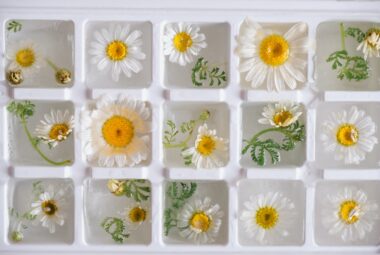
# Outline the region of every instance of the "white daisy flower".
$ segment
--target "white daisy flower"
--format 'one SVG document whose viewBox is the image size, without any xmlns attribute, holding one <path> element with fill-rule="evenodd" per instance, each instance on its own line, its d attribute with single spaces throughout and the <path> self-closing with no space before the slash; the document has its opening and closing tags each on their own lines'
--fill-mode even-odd
<svg viewBox="0 0 380 255">
<path fill-rule="evenodd" d="M 40 121 L 41 124 L 36 127 L 35 132 L 38 138 L 42 139 L 42 141 L 49 144 L 53 147 L 57 146 L 59 142 L 61 142 L 67 139 L 73 131 L 74 125 L 74 117 L 67 109 L 62 115 L 62 111 L 58 110 L 57 111 L 51 110 L 50 115 L 45 113 L 44 118 L 45 119 Z"/>
<path fill-rule="evenodd" d="M 320 137 L 326 152 L 335 152 L 335 160 L 344 161 L 344 164 L 358 164 L 365 159 L 367 153 L 371 152 L 376 144 L 378 143 L 378 139 L 374 135 L 376 131 L 376 125 L 370 116 L 366 116 L 366 113 L 355 106 L 352 106 L 348 112 L 344 110 L 337 113 L 332 113 L 329 119 L 322 124 L 322 133 Z"/>
<path fill-rule="evenodd" d="M 364 55 L 364 59 L 366 59 L 369 57 L 380 57 L 380 30 L 378 29 L 370 29 L 366 34 L 366 36 L 362 42 L 361 42 L 357 48 L 358 51 L 362 50 L 362 51 Z"/>
<path fill-rule="evenodd" d="M 8 50 L 6 54 L 8 59 L 11 61 L 8 68 L 10 70 L 21 70 L 24 77 L 35 75 L 45 64 L 45 60 L 39 45 L 33 41 L 29 40 L 24 40 L 22 41 L 9 43 L 7 48 Z"/>
<path fill-rule="evenodd" d="M 298 83 L 304 83 L 306 78 L 302 71 L 306 68 L 307 61 L 302 57 L 307 53 L 308 45 L 308 38 L 303 36 L 307 29 L 306 23 L 298 23 L 294 25 L 284 34 L 277 33 L 269 29 L 263 28 L 260 24 L 253 22 L 246 18 L 242 25 L 241 30 L 237 38 L 238 45 L 235 52 L 240 58 L 239 71 L 246 74 L 244 80 L 250 82 L 252 88 L 257 88 L 266 83 L 268 91 L 276 90 L 278 91 L 285 90 L 287 85 L 291 90 L 296 88 Z"/>
<path fill-rule="evenodd" d="M 65 221 L 62 212 L 61 214 L 63 201 L 64 191 L 60 189 L 58 192 L 54 192 L 53 186 L 49 186 L 47 190 L 49 190 L 40 194 L 38 201 L 32 203 L 31 208 L 32 206 L 31 215 L 37 216 L 36 219 L 41 222 L 43 227 L 48 228 L 50 233 L 54 233 L 56 229 L 56 225 L 63 226 Z"/>
<path fill-rule="evenodd" d="M 293 102 L 281 102 L 274 104 L 269 104 L 263 109 L 262 116 L 265 117 L 258 120 L 259 124 L 269 125 L 277 127 L 286 127 L 292 124 L 297 121 L 302 114 L 302 109 L 300 111 L 301 105 Z"/>
<path fill-rule="evenodd" d="M 148 203 L 134 203 L 132 204 L 131 204 L 127 207 L 125 209 L 121 214 L 127 225 L 129 230 L 135 230 L 148 220 L 150 215 Z"/>
<path fill-rule="evenodd" d="M 204 124 L 198 128 L 198 133 L 197 137 L 195 141 L 195 146 L 185 150 L 181 153 L 183 157 L 192 157 L 191 162 L 195 165 L 197 169 L 203 168 L 205 169 L 209 169 L 221 167 L 225 165 L 228 151 L 227 141 L 220 137 L 216 136 L 216 129 L 212 130 L 208 128 L 207 124 Z"/>
<path fill-rule="evenodd" d="M 325 200 L 325 205 L 322 211 L 322 223 L 325 228 L 329 229 L 329 235 L 339 235 L 344 242 L 347 242 L 361 240 L 365 238 L 366 234 L 372 231 L 375 221 L 379 220 L 379 207 L 375 202 L 368 200 L 367 194 L 362 190 L 355 187 L 346 187 L 336 195 L 327 195 L 327 200 Z"/>
<path fill-rule="evenodd" d="M 193 62 L 193 56 L 197 56 L 203 48 L 207 48 L 206 38 L 204 34 L 199 32 L 200 28 L 192 24 L 183 23 L 179 23 L 171 24 L 172 23 L 166 25 L 163 37 L 163 54 L 169 56 L 169 61 L 173 63 L 178 63 L 182 66 Z"/>
<path fill-rule="evenodd" d="M 128 98 L 123 95 L 119 95 L 119 97 L 115 100 L 105 96 L 97 100 L 94 108 L 84 110 L 82 122 L 83 122 L 82 129 L 84 141 L 84 152 L 88 161 L 102 167 L 118 167 L 133 166 L 148 158 L 149 148 L 148 149 L 150 126 L 148 120 L 150 117 L 150 111 L 143 101 Z"/>
<path fill-rule="evenodd" d="M 118 83 L 120 74 L 122 71 L 126 77 L 130 78 L 133 73 L 138 73 L 144 68 L 139 60 L 143 60 L 146 56 L 142 51 L 141 47 L 143 42 L 141 38 L 143 33 L 139 30 L 131 31 L 129 26 L 123 26 L 119 25 L 111 25 L 108 30 L 104 28 L 94 33 L 95 40 L 91 42 L 91 47 L 88 54 L 92 55 L 91 62 L 92 64 L 96 65 L 99 71 L 111 69 L 112 80 Z"/>
<path fill-rule="evenodd" d="M 289 234 L 289 229 L 294 220 L 297 215 L 294 203 L 280 192 L 270 192 L 266 194 L 260 194 L 254 197 L 250 197 L 250 200 L 244 203 L 245 210 L 243 210 L 240 216 L 240 220 L 242 221 L 243 227 L 249 237 L 254 238 L 261 244 L 269 244 L 274 238 L 279 237 L 286 238 Z"/>
<path fill-rule="evenodd" d="M 222 223 L 223 212 L 220 210 L 220 206 L 218 204 L 212 205 L 210 197 L 206 197 L 203 201 L 199 199 L 194 200 L 192 203 L 188 203 L 184 205 L 181 211 L 179 212 L 177 226 L 180 231 L 180 236 L 187 239 L 193 240 L 195 243 L 200 244 L 210 243 L 214 242 L 218 235 L 218 233 Z"/>
</svg>

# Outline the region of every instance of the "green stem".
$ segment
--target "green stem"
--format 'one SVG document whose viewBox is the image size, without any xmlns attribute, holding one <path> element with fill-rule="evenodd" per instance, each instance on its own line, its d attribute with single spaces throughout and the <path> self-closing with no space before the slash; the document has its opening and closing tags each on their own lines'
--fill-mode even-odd
<svg viewBox="0 0 380 255">
<path fill-rule="evenodd" d="M 342 50 L 346 50 L 345 41 L 345 31 L 344 24 L 342 23 L 340 23 L 340 32 L 341 42 Z"/>
<path fill-rule="evenodd" d="M 52 61 L 47 58 L 45 58 L 46 61 L 53 70 L 54 68 L 54 71 L 58 72 L 59 70 L 59 69 Z"/>
<path fill-rule="evenodd" d="M 289 136 L 292 134 L 289 134 L 290 132 L 282 128 L 274 127 L 275 128 L 271 128 L 265 129 L 259 132 L 249 140 L 250 145 L 251 144 L 253 144 L 256 139 L 262 135 L 266 133 L 273 132 L 271 131 L 278 132 L 279 132 L 285 135 L 285 136 Z"/>
<path fill-rule="evenodd" d="M 53 165 L 60 166 L 69 164 L 72 162 L 69 160 L 62 161 L 60 162 L 54 161 L 48 158 L 39 148 L 36 144 L 34 140 L 27 127 L 27 123 L 25 119 L 23 119 L 25 118 L 21 119 L 21 122 L 28 139 L 35 150 L 44 160 Z"/>
<path fill-rule="evenodd" d="M 167 148 L 181 148 L 186 147 L 188 142 L 189 142 L 192 136 L 193 131 L 194 129 L 190 131 L 188 135 L 182 142 L 174 144 L 166 143 L 164 143 L 164 147 Z"/>
</svg>

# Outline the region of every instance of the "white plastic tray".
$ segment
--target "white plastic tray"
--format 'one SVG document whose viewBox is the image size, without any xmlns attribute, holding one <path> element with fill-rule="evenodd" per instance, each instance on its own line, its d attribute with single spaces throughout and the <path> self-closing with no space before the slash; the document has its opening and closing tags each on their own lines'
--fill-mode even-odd
<svg viewBox="0 0 380 255">
<path fill-rule="evenodd" d="M 320 251 L 326 254 L 374 254 L 379 252 L 379 247 L 369 246 L 348 247 L 332 246 L 318 246 L 314 239 L 314 203 L 315 183 L 319 180 L 380 180 L 380 169 L 343 170 L 325 169 L 317 169 L 314 164 L 315 156 L 315 107 L 320 102 L 327 101 L 380 102 L 380 91 L 366 92 L 320 92 L 313 75 L 315 49 L 311 47 L 308 58 L 308 82 L 304 90 L 269 93 L 265 91 L 245 91 L 239 86 L 238 59 L 233 53 L 236 43 L 235 39 L 241 22 L 246 17 L 262 22 L 292 22 L 303 21 L 307 23 L 309 37 L 315 46 L 316 29 L 319 23 L 330 20 L 369 21 L 380 22 L 380 1 L 283 1 L 217 0 L 209 1 L 199 0 L 185 1 L 165 0 L 155 1 L 151 0 L 145 1 L 125 0 L 109 1 L 93 0 L 79 1 L 69 0 L 53 2 L 48 0 L 20 1 L 0 0 L 1 45 L 0 52 L 2 56 L 5 50 L 4 42 L 5 22 L 10 19 L 38 19 L 73 20 L 75 28 L 75 81 L 72 88 L 60 89 L 29 89 L 23 88 L 11 89 L 5 81 L 4 72 L 0 72 L 0 123 L 5 122 L 5 106 L 10 99 L 30 99 L 69 100 L 73 102 L 75 107 L 76 126 L 79 127 L 79 113 L 85 101 L 105 93 L 113 94 L 125 93 L 151 103 L 153 111 L 152 158 L 150 165 L 134 169 L 102 169 L 89 167 L 81 152 L 81 141 L 75 138 L 75 161 L 72 166 L 59 168 L 45 167 L 13 167 L 8 161 L 4 144 L 7 133 L 3 124 L 0 125 L 0 152 L 0 254 L 24 254 L 59 253 L 76 254 L 87 252 L 92 254 L 99 253 L 154 253 L 181 252 L 203 254 L 214 252 L 233 253 L 237 252 L 275 254 L 312 254 Z M 226 167 L 213 171 L 195 171 L 191 169 L 166 169 L 162 163 L 163 151 L 161 144 L 163 117 L 162 104 L 167 101 L 195 101 L 225 101 L 230 107 L 230 161 Z M 153 25 L 152 63 L 153 73 L 151 87 L 144 89 L 88 89 L 85 85 L 85 22 L 102 20 L 150 21 Z M 211 90 L 203 89 L 201 94 L 197 89 L 177 90 L 163 87 L 163 59 L 160 40 L 163 26 L 166 21 L 213 22 L 226 22 L 230 24 L 231 33 L 230 42 L 230 84 L 224 89 Z M 152 183 L 152 241 L 150 245 L 89 245 L 85 241 L 83 206 L 83 183 L 88 178 L 148 178 Z M 269 246 L 240 246 L 237 236 L 237 182 L 245 178 L 259 179 L 302 180 L 306 186 L 306 209 L 305 242 L 302 246 Z M 11 244 L 8 240 L 7 192 L 9 180 L 13 178 L 45 178 L 43 177 L 66 178 L 73 178 L 75 186 L 75 233 L 73 245 L 37 245 Z M 241 142 L 240 117 L 240 104 L 244 102 L 267 102 L 288 99 L 301 102 L 307 107 L 307 162 L 301 167 L 293 169 L 242 169 L 239 163 Z M 197 246 L 193 245 L 169 245 L 162 242 L 163 208 L 163 183 L 164 179 L 215 180 L 225 180 L 229 186 L 228 245 Z M 4 58 L 1 59 L 0 70 L 4 70 Z"/>
</svg>

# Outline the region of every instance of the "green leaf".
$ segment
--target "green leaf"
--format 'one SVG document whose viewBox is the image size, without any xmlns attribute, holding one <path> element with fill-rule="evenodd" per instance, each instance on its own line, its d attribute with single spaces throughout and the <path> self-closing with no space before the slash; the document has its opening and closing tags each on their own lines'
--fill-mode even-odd
<svg viewBox="0 0 380 255">
<path fill-rule="evenodd" d="M 165 236 L 167 236 L 172 228 L 176 227 L 177 225 L 177 218 L 176 214 L 173 209 L 169 208 L 166 208 L 164 212 L 164 232 Z"/>
<path fill-rule="evenodd" d="M 293 150 L 298 142 L 304 141 L 305 137 L 305 125 L 300 125 L 299 121 L 295 122 L 287 127 L 283 127 L 271 128 L 264 130 L 255 135 L 251 140 L 243 140 L 244 146 L 242 150 L 242 155 L 245 155 L 249 151 L 251 159 L 255 162 L 260 166 L 264 166 L 266 162 L 267 155 L 270 159 L 272 164 L 277 164 L 280 160 L 280 150 L 287 151 Z M 260 140 L 259 137 L 263 134 L 270 132 L 278 132 L 285 135 L 280 144 L 272 139 Z"/>
<path fill-rule="evenodd" d="M 149 183 L 147 180 L 139 179 L 131 179 L 126 181 L 124 184 L 124 192 L 127 197 L 132 198 L 137 202 L 145 201 L 149 199 L 151 190 Z"/>
<path fill-rule="evenodd" d="M 181 153 L 182 156 L 184 160 L 184 163 L 186 166 L 190 166 L 192 163 L 192 155 L 189 155 L 185 156 Z M 183 147 L 185 148 L 182 148 L 181 152 L 182 150 L 182 152 L 188 149 L 188 147 Z"/>
<path fill-rule="evenodd" d="M 9 31 L 13 30 L 13 32 L 17 32 L 21 30 L 22 26 L 22 24 L 18 22 L 13 20 L 14 21 L 10 21 L 8 24 L 7 29 Z"/>
<path fill-rule="evenodd" d="M 367 79 L 369 76 L 369 66 L 367 61 L 363 57 L 359 56 L 349 56 L 346 50 L 340 50 L 342 51 L 337 51 L 333 53 L 325 60 L 329 63 L 331 62 L 332 69 L 338 71 L 337 78 L 341 80 L 346 79 L 350 81 L 353 80 L 358 81 Z"/>
<path fill-rule="evenodd" d="M 348 27 L 345 31 L 345 35 L 348 36 L 350 36 L 356 39 L 357 42 L 360 43 L 365 39 L 366 35 L 366 33 L 361 30 L 361 29 L 353 27 Z"/>
<path fill-rule="evenodd" d="M 164 130 L 164 144 L 170 144 L 175 142 L 176 140 L 176 136 L 177 136 L 179 132 L 177 128 L 176 129 L 176 124 L 172 121 L 171 120 L 167 120 L 166 124 L 168 127 L 168 129 Z"/>
<path fill-rule="evenodd" d="M 219 86 L 223 83 L 227 81 L 227 76 L 226 72 L 222 70 L 218 67 L 212 67 L 214 68 L 209 67 L 208 63 L 207 59 L 206 61 L 203 57 L 199 57 L 197 61 L 192 69 L 192 72 L 191 77 L 193 85 L 198 87 L 204 85 L 208 82 L 209 87 L 210 86 L 214 86 L 216 83 L 218 87 Z"/>
<path fill-rule="evenodd" d="M 177 209 L 181 208 L 186 201 L 188 199 L 195 193 L 197 186 L 197 184 L 193 182 L 188 183 L 182 182 L 172 182 L 168 184 L 167 192 L 166 193 L 168 197 L 172 200 L 172 207 Z"/>
<path fill-rule="evenodd" d="M 21 102 L 12 101 L 12 102 L 8 104 L 7 109 L 8 111 L 16 116 L 22 120 L 26 120 L 29 117 L 33 116 L 35 108 L 35 105 L 29 101 L 25 101 Z"/>
<path fill-rule="evenodd" d="M 112 239 L 116 242 L 118 243 L 122 243 L 129 237 L 129 233 L 126 232 L 126 228 L 127 228 L 122 219 L 114 217 L 108 217 L 106 218 L 105 218 L 101 224 L 101 225 L 106 232 L 111 235 Z"/>
</svg>

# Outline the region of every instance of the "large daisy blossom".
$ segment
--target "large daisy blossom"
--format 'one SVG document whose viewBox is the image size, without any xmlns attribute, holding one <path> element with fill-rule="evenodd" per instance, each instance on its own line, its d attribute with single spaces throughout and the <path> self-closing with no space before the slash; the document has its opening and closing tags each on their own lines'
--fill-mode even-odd
<svg viewBox="0 0 380 255">
<path fill-rule="evenodd" d="M 357 48 L 358 51 L 362 50 L 364 55 L 365 60 L 369 57 L 380 57 L 380 30 L 378 29 L 370 29 L 366 34 L 366 36 L 362 42 L 361 42 Z"/>
<path fill-rule="evenodd" d="M 202 169 L 200 168 L 209 169 L 216 168 L 224 166 L 226 163 L 225 161 L 227 157 L 228 150 L 227 141 L 224 139 L 216 135 L 216 131 L 208 128 L 207 124 L 204 124 L 198 128 L 198 133 L 197 137 L 195 141 L 195 146 L 187 149 L 182 152 L 183 157 L 192 157 L 191 162 L 195 165 L 197 169 Z"/>
<path fill-rule="evenodd" d="M 193 62 L 193 57 L 198 55 L 202 49 L 207 47 L 206 38 L 203 33 L 199 33 L 200 29 L 199 27 L 192 24 L 182 23 L 168 23 L 165 27 L 163 38 L 163 54 L 169 56 L 169 61 L 173 63 L 178 63 L 182 66 Z"/>
<path fill-rule="evenodd" d="M 34 75 L 39 72 L 41 68 L 45 65 L 45 60 L 41 49 L 39 45 L 33 41 L 29 40 L 21 40 L 23 41 L 9 43 L 8 49 L 6 54 L 8 59 L 11 61 L 9 65 L 8 69 L 14 71 L 21 70 L 23 75 L 25 77 Z"/>
<path fill-rule="evenodd" d="M 104 28 L 94 32 L 95 40 L 91 42 L 91 47 L 88 54 L 92 55 L 91 62 L 92 64 L 96 65 L 99 71 L 111 69 L 112 80 L 116 82 L 119 81 L 119 77 L 122 71 L 127 78 L 131 77 L 133 73 L 137 73 L 141 71 L 143 67 L 140 61 L 141 60 L 145 59 L 146 55 L 142 51 L 141 47 L 143 42 L 141 38 L 142 36 L 142 32 L 138 30 L 130 31 L 129 25 L 124 26 L 118 25 L 111 25 L 108 30 Z"/>
<path fill-rule="evenodd" d="M 346 187 L 335 195 L 328 195 L 322 212 L 322 225 L 330 231 L 327 232 L 331 235 L 339 235 L 342 240 L 346 242 L 361 240 L 365 238 L 366 234 L 372 231 L 375 221 L 379 220 L 379 206 L 374 202 L 369 200 L 366 193 L 362 190 L 355 187 Z"/>
<path fill-rule="evenodd" d="M 44 114 L 44 120 L 41 120 L 39 125 L 37 126 L 35 131 L 38 138 L 39 138 L 44 142 L 49 144 L 54 148 L 58 143 L 63 141 L 67 139 L 72 132 L 74 127 L 74 116 L 67 110 L 63 113 L 59 110 L 56 111 L 52 110 L 50 114 Z"/>
<path fill-rule="evenodd" d="M 192 240 L 196 243 L 201 244 L 210 243 L 214 242 L 218 235 L 218 233 L 222 223 L 223 212 L 220 210 L 220 206 L 217 204 L 212 205 L 210 197 L 206 197 L 203 201 L 199 199 L 197 199 L 192 202 L 185 204 L 180 212 L 179 211 L 177 226 L 180 230 L 180 236 Z"/>
<path fill-rule="evenodd" d="M 55 192 L 52 186 L 49 186 L 47 190 L 39 195 L 39 199 L 31 204 L 31 208 L 32 206 L 31 215 L 36 216 L 36 220 L 40 221 L 43 227 L 48 228 L 50 233 L 54 233 L 56 230 L 56 225 L 63 226 L 65 221 L 62 213 L 62 207 L 64 195 L 64 191 L 62 190 Z"/>
<path fill-rule="evenodd" d="M 260 24 L 253 22 L 246 18 L 241 27 L 241 30 L 237 38 L 237 47 L 235 52 L 240 58 L 239 71 L 246 74 L 244 78 L 246 82 L 250 82 L 252 88 L 257 88 L 266 83 L 268 91 L 276 90 L 277 91 L 285 90 L 286 86 L 292 90 L 296 88 L 298 83 L 304 83 L 306 78 L 303 72 L 308 61 L 303 56 L 307 53 L 308 47 L 308 38 L 304 36 L 308 26 L 304 23 L 297 23 L 290 28 L 286 33 L 282 34 L 275 32 L 270 29 L 263 28 Z"/>
<path fill-rule="evenodd" d="M 148 135 L 151 124 L 148 120 L 150 117 L 150 110 L 143 101 L 128 98 L 121 94 L 116 100 L 105 96 L 98 99 L 94 107 L 87 107 L 83 113 L 82 128 L 84 143 L 84 152 L 88 161 L 102 167 L 118 167 L 133 166 L 148 158 L 149 151 L 148 144 L 150 139 Z"/>
<path fill-rule="evenodd" d="M 331 152 L 335 153 L 335 160 L 344 161 L 345 164 L 358 164 L 365 159 L 367 153 L 371 152 L 376 144 L 378 143 L 378 139 L 374 135 L 376 131 L 376 125 L 370 116 L 366 116 L 366 114 L 363 110 L 359 110 L 356 106 L 352 106 L 349 111 L 333 112 L 328 120 L 322 123 L 322 133 L 320 137 L 326 152 Z"/>
<path fill-rule="evenodd" d="M 302 110 L 300 110 L 300 104 L 292 102 L 281 102 L 274 104 L 269 104 L 265 107 L 264 107 L 262 115 L 264 118 L 259 119 L 258 122 L 261 124 L 269 125 L 277 127 L 286 127 L 292 124 L 297 121 L 302 114 Z"/>
<path fill-rule="evenodd" d="M 294 203 L 280 192 L 270 192 L 266 194 L 260 194 L 254 197 L 250 197 L 250 200 L 245 202 L 244 205 L 245 209 L 241 212 L 240 218 L 243 227 L 249 238 L 255 238 L 260 244 L 266 244 L 271 243 L 275 237 L 279 237 L 286 238 L 289 234 L 289 228 L 296 216 L 295 207 Z"/>
</svg>

